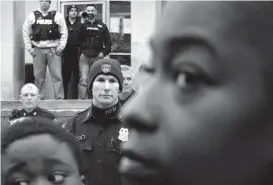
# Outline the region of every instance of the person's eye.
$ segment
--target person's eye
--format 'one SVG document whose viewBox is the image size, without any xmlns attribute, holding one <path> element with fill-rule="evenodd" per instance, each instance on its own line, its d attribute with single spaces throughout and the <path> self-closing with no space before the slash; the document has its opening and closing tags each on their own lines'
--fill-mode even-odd
<svg viewBox="0 0 273 185">
<path fill-rule="evenodd" d="M 31 184 L 27 181 L 22 179 L 17 179 L 19 180 L 15 180 L 12 184 L 13 185 L 27 185 Z"/>
<path fill-rule="evenodd" d="M 62 184 L 63 183 L 65 179 L 65 175 L 63 174 L 56 174 L 58 173 L 49 175 L 48 180 L 52 182 L 54 184 Z"/>
<path fill-rule="evenodd" d="M 175 79 L 176 81 L 177 86 L 181 89 L 191 88 L 193 87 L 197 87 L 201 85 L 213 85 L 217 83 L 216 79 L 214 79 L 203 73 L 192 72 L 188 72 L 184 71 L 182 72 L 177 72 Z"/>
<path fill-rule="evenodd" d="M 114 79 L 109 80 L 110 83 L 114 83 L 118 82 Z"/>
<path fill-rule="evenodd" d="M 96 81 L 100 82 L 104 82 L 105 80 L 102 78 L 97 79 Z"/>
<path fill-rule="evenodd" d="M 202 78 L 199 77 L 199 76 L 184 72 L 180 72 L 182 73 L 178 73 L 176 79 L 176 83 L 178 87 L 182 89 L 202 83 Z"/>
</svg>

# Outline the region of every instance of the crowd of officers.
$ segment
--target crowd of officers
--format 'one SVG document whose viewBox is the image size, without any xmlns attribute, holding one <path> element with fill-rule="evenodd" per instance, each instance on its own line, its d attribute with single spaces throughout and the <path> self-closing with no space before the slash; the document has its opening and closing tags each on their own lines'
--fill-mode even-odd
<svg viewBox="0 0 273 185">
<path fill-rule="evenodd" d="M 48 68 L 52 79 L 54 94 L 54 99 L 88 99 L 87 85 L 88 77 L 91 65 L 96 61 L 105 57 L 111 52 L 111 40 L 108 28 L 103 22 L 97 19 L 97 8 L 95 4 L 86 5 L 85 10 L 80 13 L 77 6 L 73 5 L 69 5 L 67 8 L 67 16 L 65 17 L 60 13 L 54 10 L 50 10 L 51 0 L 41 0 L 39 9 L 29 14 L 23 25 L 23 36 L 25 47 L 29 52 L 33 58 L 33 67 L 35 83 L 39 90 L 41 95 L 40 99 L 44 99 L 45 95 L 45 83 L 46 69 Z"/>
<path fill-rule="evenodd" d="M 121 143 L 128 140 L 128 130 L 123 124 L 120 118 L 119 111 L 121 106 L 137 92 L 132 89 L 134 73 L 131 67 L 123 65 L 117 60 L 106 57 L 111 51 L 111 41 L 109 31 L 106 25 L 100 21 L 96 19 L 97 9 L 95 5 L 87 5 L 85 11 L 80 13 L 77 7 L 71 4 L 67 8 L 67 17 L 65 18 L 58 12 L 50 9 L 51 1 L 40 0 L 40 9 L 29 14 L 23 26 L 23 36 L 26 48 L 33 57 L 33 67 L 35 80 L 34 84 L 29 83 L 24 85 L 21 90 L 20 97 L 22 104 L 22 109 L 17 109 L 13 110 L 9 118 L 9 123 L 5 126 L 9 127 L 19 122 L 26 117 L 34 118 L 41 117 L 55 122 L 64 129 L 72 133 L 78 141 L 83 154 L 84 162 L 82 172 L 86 179 L 86 185 L 120 185 L 131 184 L 130 182 L 122 178 L 117 167 L 122 155 Z M 67 121 L 58 120 L 52 112 L 39 107 L 39 101 L 45 98 L 45 78 L 47 66 L 52 78 L 55 99 L 85 99 L 92 98 L 92 103 L 89 108 L 77 114 Z"/>
<path fill-rule="evenodd" d="M 67 131 L 73 134 L 78 141 L 82 152 L 84 163 L 83 161 L 81 172 L 85 177 L 86 185 L 130 185 L 132 183 L 126 179 L 121 177 L 118 169 L 118 165 L 122 156 L 121 143 L 128 141 L 129 131 L 123 123 L 120 114 L 120 108 L 129 98 L 135 94 L 133 90 L 129 95 L 127 91 L 122 90 L 128 88 L 128 71 L 129 73 L 128 66 L 121 66 L 118 60 L 105 58 L 95 61 L 90 70 L 92 72 L 88 79 L 88 88 L 93 97 L 91 105 L 85 110 L 64 121 L 57 118 L 53 113 L 54 112 L 39 107 L 39 101 L 41 97 L 39 90 L 34 84 L 29 83 L 24 85 L 21 90 L 20 97 L 22 105 L 22 109 L 17 109 L 13 110 L 9 118 L 9 122 L 4 128 L 2 124 L 2 130 L 3 132 L 11 126 L 19 123 L 26 118 L 44 118 L 53 123 L 60 126 Z"/>
</svg>

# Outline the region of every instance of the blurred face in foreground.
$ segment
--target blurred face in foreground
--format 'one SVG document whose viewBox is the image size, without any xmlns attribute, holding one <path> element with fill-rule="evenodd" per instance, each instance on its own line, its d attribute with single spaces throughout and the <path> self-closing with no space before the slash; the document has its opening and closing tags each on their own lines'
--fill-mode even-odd
<svg viewBox="0 0 273 185">
<path fill-rule="evenodd" d="M 84 180 L 83 176 L 80 176 L 79 170 L 73 153 L 69 147 L 65 142 L 59 142 L 54 138 L 47 134 L 41 134 L 27 137 L 23 139 L 18 140 L 14 142 L 6 149 L 5 154 L 1 156 L 2 158 L 2 172 L 1 170 L 2 177 L 2 181 L 6 185 L 66 185 L 84 185 L 83 180 Z"/>
<path fill-rule="evenodd" d="M 272 6 L 265 2 L 174 2 L 165 9 L 162 24 L 158 26 L 156 34 L 152 40 L 153 62 L 155 72 L 148 86 L 131 100 L 123 109 L 123 117 L 130 129 L 129 141 L 123 144 L 124 156 L 121 161 L 120 170 L 122 174 L 140 182 L 150 184 L 206 185 L 255 184 L 268 184 L 272 174 L 268 173 L 273 156 L 272 109 L 272 92 L 267 91 L 269 86 L 265 80 L 264 65 L 269 59 L 264 55 L 260 55 L 263 46 L 271 44 L 272 40 L 257 38 L 260 32 L 267 33 L 269 39 L 270 31 L 262 30 L 269 27 L 263 18 L 273 14 Z M 269 50 L 262 50 L 266 54 L 271 55 Z"/>
</svg>

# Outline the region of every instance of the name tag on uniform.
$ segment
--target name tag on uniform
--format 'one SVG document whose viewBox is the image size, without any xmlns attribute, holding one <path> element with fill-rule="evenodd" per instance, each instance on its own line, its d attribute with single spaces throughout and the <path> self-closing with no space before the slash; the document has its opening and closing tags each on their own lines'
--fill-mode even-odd
<svg viewBox="0 0 273 185">
<path fill-rule="evenodd" d="M 98 24 L 98 27 L 100 28 L 104 27 L 102 25 Z"/>
</svg>

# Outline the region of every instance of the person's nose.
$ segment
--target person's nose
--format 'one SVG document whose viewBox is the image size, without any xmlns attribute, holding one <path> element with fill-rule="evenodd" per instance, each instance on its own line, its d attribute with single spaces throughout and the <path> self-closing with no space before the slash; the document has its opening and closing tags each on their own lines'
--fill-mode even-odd
<svg viewBox="0 0 273 185">
<path fill-rule="evenodd" d="M 122 119 L 124 120 L 126 127 L 127 125 L 129 129 L 134 129 L 139 131 L 150 132 L 156 130 L 158 126 L 158 122 L 156 120 L 156 116 L 161 113 L 160 112 L 158 104 L 160 101 L 160 95 L 158 96 L 154 96 L 157 94 L 156 92 L 158 88 L 158 84 L 155 80 L 151 81 L 151 85 L 140 92 L 133 97 L 130 102 L 129 102 L 125 105 L 124 106 L 121 111 Z"/>
<path fill-rule="evenodd" d="M 110 87 L 109 81 L 106 81 L 105 84 L 104 90 L 107 91 L 109 91 Z"/>
<path fill-rule="evenodd" d="M 125 78 L 123 83 L 125 84 L 128 84 L 128 80 L 126 79 Z"/>
<path fill-rule="evenodd" d="M 27 97 L 28 100 L 31 100 L 31 96 L 30 93 Z"/>
</svg>

